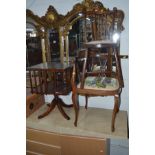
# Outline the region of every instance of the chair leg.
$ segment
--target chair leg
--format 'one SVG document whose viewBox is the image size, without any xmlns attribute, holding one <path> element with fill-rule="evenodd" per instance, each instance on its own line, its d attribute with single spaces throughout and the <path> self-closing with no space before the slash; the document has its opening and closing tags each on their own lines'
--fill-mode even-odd
<svg viewBox="0 0 155 155">
<path fill-rule="evenodd" d="M 79 104 L 78 95 L 73 93 L 72 94 L 72 99 L 73 105 L 75 112 L 75 118 L 74 125 L 77 126 L 78 117 L 79 111 Z"/>
<path fill-rule="evenodd" d="M 115 104 L 114 102 L 114 107 L 112 117 L 111 130 L 113 133 L 115 129 L 115 122 L 116 114 L 118 113 L 119 109 L 119 103 L 120 97 L 119 99 L 120 96 L 119 95 L 115 95 L 114 98 Z"/>
<path fill-rule="evenodd" d="M 85 109 L 87 109 L 88 105 L 88 96 L 86 94 L 85 98 L 86 104 L 85 105 Z"/>
</svg>

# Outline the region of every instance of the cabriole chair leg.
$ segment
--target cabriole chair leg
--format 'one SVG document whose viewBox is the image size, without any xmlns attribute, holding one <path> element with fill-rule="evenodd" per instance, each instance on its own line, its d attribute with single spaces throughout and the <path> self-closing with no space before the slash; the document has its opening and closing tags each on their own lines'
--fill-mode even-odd
<svg viewBox="0 0 155 155">
<path fill-rule="evenodd" d="M 114 106 L 112 117 L 111 127 L 111 131 L 114 132 L 115 128 L 115 122 L 116 114 L 118 113 L 119 109 L 119 95 L 115 95 L 114 98 L 114 103 L 115 101 Z"/>
</svg>

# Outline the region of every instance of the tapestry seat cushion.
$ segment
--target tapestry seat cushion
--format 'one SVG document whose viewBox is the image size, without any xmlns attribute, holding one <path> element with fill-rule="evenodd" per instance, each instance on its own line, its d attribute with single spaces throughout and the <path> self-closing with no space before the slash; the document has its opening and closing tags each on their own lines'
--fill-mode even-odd
<svg viewBox="0 0 155 155">
<path fill-rule="evenodd" d="M 119 87 L 119 83 L 117 79 L 115 78 L 106 77 L 102 77 L 98 76 L 100 77 L 88 76 L 90 77 L 86 77 L 84 85 L 84 89 L 90 89 L 105 90 L 109 91 L 112 90 L 117 90 Z M 79 83 L 77 87 L 80 88 L 81 83 Z"/>
</svg>

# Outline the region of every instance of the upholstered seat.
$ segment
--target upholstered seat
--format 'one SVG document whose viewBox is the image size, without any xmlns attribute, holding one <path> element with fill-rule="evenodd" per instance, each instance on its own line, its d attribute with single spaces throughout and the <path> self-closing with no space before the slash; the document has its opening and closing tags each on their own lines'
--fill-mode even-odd
<svg viewBox="0 0 155 155">
<path fill-rule="evenodd" d="M 115 78 L 109 78 L 107 77 L 103 78 L 99 81 L 98 82 L 98 77 L 96 77 L 90 76 L 86 78 L 85 81 L 83 90 L 84 89 L 91 89 L 91 90 L 93 89 L 99 91 L 97 90 L 102 90 L 106 91 L 105 90 L 107 91 L 110 90 L 108 91 L 117 90 L 119 89 L 119 83 L 117 79 Z M 77 86 L 77 88 L 80 88 L 81 83 L 80 82 Z"/>
</svg>

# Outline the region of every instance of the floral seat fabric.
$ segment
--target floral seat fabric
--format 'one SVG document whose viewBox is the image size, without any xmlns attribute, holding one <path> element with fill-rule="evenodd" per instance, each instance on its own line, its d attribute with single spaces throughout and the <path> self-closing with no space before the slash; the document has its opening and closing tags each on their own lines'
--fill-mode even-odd
<svg viewBox="0 0 155 155">
<path fill-rule="evenodd" d="M 102 77 L 98 76 L 100 77 L 88 76 L 90 77 L 86 77 L 84 85 L 84 89 L 90 89 L 105 90 L 110 91 L 119 89 L 119 83 L 117 79 L 113 78 L 106 77 Z M 80 88 L 80 84 L 78 84 L 77 88 Z"/>
</svg>

